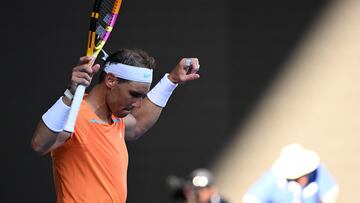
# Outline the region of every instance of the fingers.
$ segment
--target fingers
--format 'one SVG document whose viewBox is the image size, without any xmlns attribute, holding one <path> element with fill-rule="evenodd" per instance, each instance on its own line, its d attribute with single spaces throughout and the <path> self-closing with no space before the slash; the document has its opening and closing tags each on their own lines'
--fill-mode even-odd
<svg viewBox="0 0 360 203">
<path fill-rule="evenodd" d="M 197 73 L 195 72 L 199 71 L 200 67 L 200 64 L 198 59 L 196 57 L 193 61 L 193 65 L 192 63 L 194 72 L 192 73 Z"/>
<path fill-rule="evenodd" d="M 183 60 L 179 63 L 183 62 L 183 64 L 185 68 L 186 73 L 185 75 L 181 77 L 182 76 L 178 77 L 181 78 L 181 82 L 185 82 L 195 80 L 200 78 L 200 75 L 198 74 L 197 73 L 200 67 L 199 61 L 198 58 L 184 58 L 186 59 L 181 59 Z"/>
<path fill-rule="evenodd" d="M 71 81 L 76 84 L 76 87 L 78 84 L 82 84 L 86 86 L 88 86 L 90 84 L 92 77 L 91 79 L 90 75 L 84 72 L 73 72 Z"/>
<path fill-rule="evenodd" d="M 93 61 L 93 57 L 89 56 L 84 56 L 80 57 L 78 64 L 78 65 L 89 64 L 90 64 L 91 61 Z"/>
<path fill-rule="evenodd" d="M 179 63 L 182 63 L 184 67 L 185 71 L 186 69 L 186 74 L 191 74 L 195 73 L 199 70 L 200 66 L 198 58 L 185 58 Z"/>
<path fill-rule="evenodd" d="M 98 64 L 92 65 L 94 61 L 94 60 L 92 57 L 88 56 L 84 56 L 79 59 L 78 65 L 73 68 L 71 80 L 71 85 L 72 87 L 76 87 L 77 85 L 81 84 L 85 86 L 89 86 L 91 82 L 92 78 L 93 75 L 100 69 L 100 65 Z"/>
<path fill-rule="evenodd" d="M 187 74 L 185 77 L 184 82 L 195 80 L 200 78 L 200 75 L 196 73 L 190 73 L 192 74 Z"/>
<path fill-rule="evenodd" d="M 96 65 L 92 66 L 92 74 L 94 74 L 98 72 L 100 68 L 100 65 L 98 64 L 94 64 Z"/>
<path fill-rule="evenodd" d="M 92 61 L 92 58 L 88 56 L 85 56 L 80 58 L 77 66 L 73 68 L 73 71 L 78 71 L 85 72 L 89 74 L 92 74 L 93 72 L 90 62 Z"/>
<path fill-rule="evenodd" d="M 175 67 L 169 74 L 169 78 L 172 82 L 177 83 L 182 83 L 200 78 L 200 75 L 196 73 L 199 69 L 199 67 L 200 67 L 198 58 L 184 58 L 180 60 L 180 61 Z"/>
</svg>

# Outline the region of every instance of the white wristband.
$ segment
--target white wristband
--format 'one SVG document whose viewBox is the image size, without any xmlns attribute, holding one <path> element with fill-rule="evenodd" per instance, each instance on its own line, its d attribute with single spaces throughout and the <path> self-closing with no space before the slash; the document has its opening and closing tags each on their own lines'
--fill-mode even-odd
<svg viewBox="0 0 360 203">
<path fill-rule="evenodd" d="M 46 126 L 51 130 L 55 132 L 62 132 L 65 125 L 66 120 L 67 120 L 70 109 L 70 107 L 63 103 L 62 98 L 61 96 L 60 98 L 44 115 L 43 113 L 42 119 Z"/>
<path fill-rule="evenodd" d="M 72 100 L 74 96 L 69 89 L 66 89 L 64 93 L 65 97 L 66 97 L 71 100 Z"/>
<path fill-rule="evenodd" d="M 150 92 L 148 92 L 147 96 L 151 102 L 152 101 L 155 104 L 161 107 L 165 107 L 167 102 L 169 99 L 173 91 L 177 86 L 179 84 L 175 84 L 168 79 L 168 74 L 169 76 L 168 72 L 156 85 Z"/>
</svg>

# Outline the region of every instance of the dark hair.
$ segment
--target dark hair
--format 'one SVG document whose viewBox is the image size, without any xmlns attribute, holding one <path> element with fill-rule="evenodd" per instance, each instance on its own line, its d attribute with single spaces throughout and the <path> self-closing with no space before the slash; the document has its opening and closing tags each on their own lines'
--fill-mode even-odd
<svg viewBox="0 0 360 203">
<path fill-rule="evenodd" d="M 122 63 L 128 65 L 153 69 L 156 67 L 156 63 L 154 57 L 150 56 L 146 51 L 137 48 L 129 49 L 128 49 L 123 48 L 109 55 L 103 65 L 107 63 Z M 101 71 L 99 78 L 99 82 L 102 82 L 105 77 L 106 73 L 107 72 Z M 118 81 L 123 82 L 127 81 L 128 80 L 121 79 Z"/>
</svg>

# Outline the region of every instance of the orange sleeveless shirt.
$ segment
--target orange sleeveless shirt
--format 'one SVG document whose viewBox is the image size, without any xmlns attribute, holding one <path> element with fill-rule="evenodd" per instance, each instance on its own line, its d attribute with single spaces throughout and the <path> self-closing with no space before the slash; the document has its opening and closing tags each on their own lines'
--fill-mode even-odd
<svg viewBox="0 0 360 203">
<path fill-rule="evenodd" d="M 113 118 L 114 122 L 110 125 L 101 121 L 83 99 L 72 137 L 68 140 L 60 147 L 52 151 L 53 167 L 54 180 L 58 203 L 80 203 L 84 202 L 89 203 L 125 203 L 127 192 L 127 181 L 128 153 L 124 139 L 125 127 L 123 120 L 118 118 Z"/>
</svg>

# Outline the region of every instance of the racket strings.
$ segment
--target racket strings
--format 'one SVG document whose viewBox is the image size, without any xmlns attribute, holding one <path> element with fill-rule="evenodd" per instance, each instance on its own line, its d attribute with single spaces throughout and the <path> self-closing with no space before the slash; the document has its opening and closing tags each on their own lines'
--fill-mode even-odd
<svg viewBox="0 0 360 203">
<path fill-rule="evenodd" d="M 100 10 L 101 9 L 105 9 L 109 11 L 112 11 L 113 8 L 115 3 L 115 0 L 103 0 L 102 3 Z"/>
<path fill-rule="evenodd" d="M 100 18 L 104 19 L 108 18 L 106 17 L 112 14 L 112 13 L 115 2 L 115 0 L 103 0 L 99 10 L 100 16 Z M 111 21 L 107 22 L 110 23 L 110 22 Z"/>
<path fill-rule="evenodd" d="M 97 27 L 95 32 L 97 35 L 97 39 L 103 39 L 104 36 L 106 32 L 106 27 L 109 26 L 112 20 L 113 16 L 112 11 L 113 13 L 113 9 L 115 2 L 115 0 L 103 0 L 101 3 L 99 10 L 99 19 L 97 22 Z"/>
</svg>

